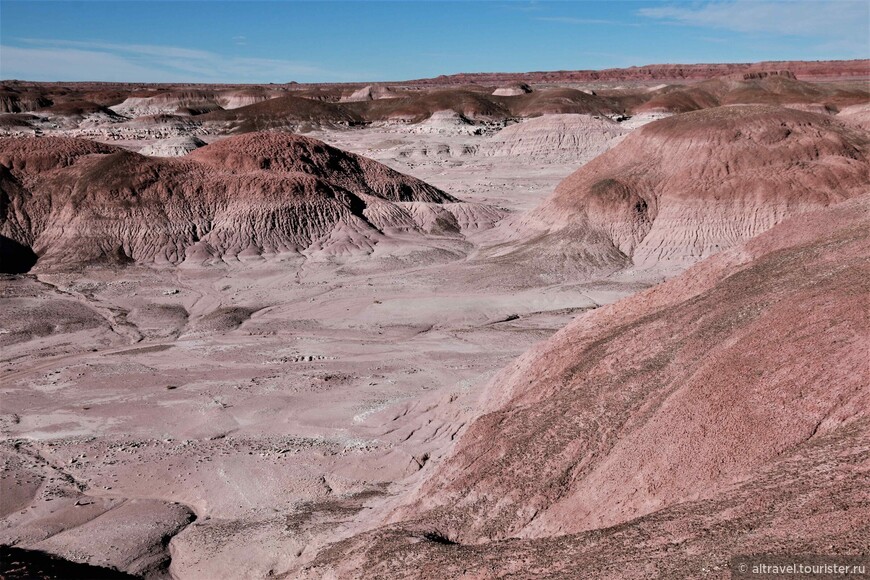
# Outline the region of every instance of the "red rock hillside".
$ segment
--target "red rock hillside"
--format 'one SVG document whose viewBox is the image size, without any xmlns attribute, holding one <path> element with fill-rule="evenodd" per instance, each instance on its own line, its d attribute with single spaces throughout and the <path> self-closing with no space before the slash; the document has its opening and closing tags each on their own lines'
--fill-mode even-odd
<svg viewBox="0 0 870 580">
<path fill-rule="evenodd" d="M 741 246 L 703 262 L 675 279 L 615 304 L 589 312 L 511 365 L 490 383 L 484 411 L 461 436 L 454 451 L 393 518 L 396 523 L 342 542 L 325 552 L 307 569 L 310 578 L 330 573 L 345 578 L 465 577 L 608 578 L 728 578 L 728 560 L 736 554 L 775 553 L 866 554 L 870 505 L 866 492 L 870 479 L 870 385 L 867 362 L 870 225 L 870 198 L 866 195 L 830 208 L 796 217 Z"/>
<path fill-rule="evenodd" d="M 870 173 L 867 133 L 842 123 L 829 116 L 763 105 L 743 105 L 714 108 L 670 117 L 642 127 L 561 182 L 553 195 L 527 216 L 508 226 L 515 245 L 509 247 L 518 256 L 551 255 L 556 247 L 568 261 L 583 262 L 590 254 L 609 257 L 615 265 L 622 255 L 637 267 L 673 272 L 748 239 L 774 226 L 788 216 L 837 203 L 866 192 Z M 577 245 L 579 239 L 593 240 L 594 244 Z"/>
<path fill-rule="evenodd" d="M 4 238 L 5 263 L 28 261 L 28 251 L 39 256 L 39 266 L 84 264 L 93 261 L 179 263 L 189 259 L 198 262 L 311 250 L 332 254 L 367 252 L 390 231 L 459 235 L 464 227 L 488 227 L 501 213 L 485 206 L 459 203 L 445 192 L 365 158 L 341 151 L 318 141 L 289 134 L 270 133 L 234 137 L 203 148 L 183 159 L 150 158 L 106 145 L 69 138 L 0 138 L 0 233 Z"/>
</svg>

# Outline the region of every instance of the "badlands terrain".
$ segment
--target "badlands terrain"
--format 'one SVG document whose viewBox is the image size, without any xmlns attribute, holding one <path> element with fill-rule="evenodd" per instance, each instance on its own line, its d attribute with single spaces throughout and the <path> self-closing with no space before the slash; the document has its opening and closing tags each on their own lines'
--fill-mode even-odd
<svg viewBox="0 0 870 580">
<path fill-rule="evenodd" d="M 732 578 L 736 555 L 777 554 L 870 557 L 870 339 L 870 61 L 638 66 L 632 69 L 454 76 L 386 84 L 234 86 L 3 82 L 0 92 L 0 429 L 0 576 L 7 578 Z"/>
</svg>

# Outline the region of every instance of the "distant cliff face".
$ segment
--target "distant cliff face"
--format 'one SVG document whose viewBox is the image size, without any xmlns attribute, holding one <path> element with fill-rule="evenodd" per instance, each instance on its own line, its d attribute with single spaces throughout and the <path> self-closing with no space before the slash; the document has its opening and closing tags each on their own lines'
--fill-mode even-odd
<svg viewBox="0 0 870 580">
<path fill-rule="evenodd" d="M 704 80 L 727 75 L 755 73 L 774 70 L 790 71 L 797 79 L 808 80 L 866 79 L 870 74 L 870 59 L 842 61 L 773 61 L 753 63 L 693 64 L 686 65 L 674 64 L 662 64 L 613 69 L 565 71 L 540 71 L 524 73 L 464 73 L 414 81 L 415 84 L 451 84 L 524 82 L 528 83 L 562 81 L 661 81 Z"/>
<path fill-rule="evenodd" d="M 479 154 L 486 156 L 505 156 L 551 163 L 571 163 L 586 162 L 615 145 L 629 131 L 617 123 L 606 118 L 580 114 L 547 114 L 505 127 L 479 147 Z"/>
</svg>

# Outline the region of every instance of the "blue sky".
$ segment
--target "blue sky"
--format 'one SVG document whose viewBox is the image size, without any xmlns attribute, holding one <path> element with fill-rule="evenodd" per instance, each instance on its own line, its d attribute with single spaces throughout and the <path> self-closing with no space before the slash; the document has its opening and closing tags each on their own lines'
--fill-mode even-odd
<svg viewBox="0 0 870 580">
<path fill-rule="evenodd" d="M 739 62 L 798 59 L 802 60 L 870 58 L 870 0 L 777 1 L 761 0 L 727 0 L 679 2 L 613 1 L 417 1 L 390 2 L 284 1 L 254 2 L 228 1 L 82 1 L 0 0 L 0 79 L 163 82 L 333 82 L 413 79 L 462 72 L 594 69 L 660 63 Z"/>
</svg>

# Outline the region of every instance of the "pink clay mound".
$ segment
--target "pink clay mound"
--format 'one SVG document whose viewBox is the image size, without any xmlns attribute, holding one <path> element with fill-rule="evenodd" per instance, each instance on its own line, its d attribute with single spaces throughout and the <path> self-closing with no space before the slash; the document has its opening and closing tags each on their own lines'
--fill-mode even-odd
<svg viewBox="0 0 870 580">
<path fill-rule="evenodd" d="M 698 569 L 727 568 L 728 554 L 773 550 L 785 553 L 848 553 L 864 545 L 870 508 L 864 500 L 870 434 L 866 350 L 870 199 L 867 195 L 828 209 L 793 218 L 744 245 L 703 262 L 672 281 L 581 317 L 509 366 L 488 385 L 481 415 L 467 430 L 451 455 L 391 518 L 394 524 L 343 542 L 321 555 L 308 570 L 310 578 L 323 576 L 387 578 L 427 576 L 500 577 L 516 572 L 548 578 L 575 577 L 647 578 L 693 576 Z"/>
<path fill-rule="evenodd" d="M 676 271 L 763 232 L 790 215 L 836 203 L 866 192 L 870 171 L 867 132 L 851 128 L 829 116 L 767 106 L 743 105 L 717 108 L 670 117 L 642 127 L 560 183 L 553 194 L 537 208 L 502 229 L 512 241 L 493 250 L 508 256 L 552 256 L 558 252 L 560 259 L 578 269 L 617 268 L 629 262 L 636 268 Z M 576 247 L 573 240 L 586 238 L 586 246 Z"/>
<path fill-rule="evenodd" d="M 427 227 L 424 210 L 444 213 L 443 234 L 460 236 L 462 228 L 454 216 L 458 211 L 465 222 L 469 214 L 498 217 L 498 211 L 475 205 L 464 206 L 445 192 L 374 162 L 305 137 L 276 133 L 239 136 L 202 148 L 180 160 L 151 158 L 89 141 L 65 138 L 37 139 L 0 139 L 0 152 L 5 188 L 16 195 L 3 205 L 2 236 L 37 253 L 41 265 L 72 265 L 102 260 L 121 264 L 127 261 L 180 263 L 188 259 L 199 261 L 251 255 L 302 252 L 316 245 L 323 251 L 366 253 L 389 230 L 420 232 Z M 329 236 L 340 227 L 353 231 L 337 238 Z"/>
</svg>

